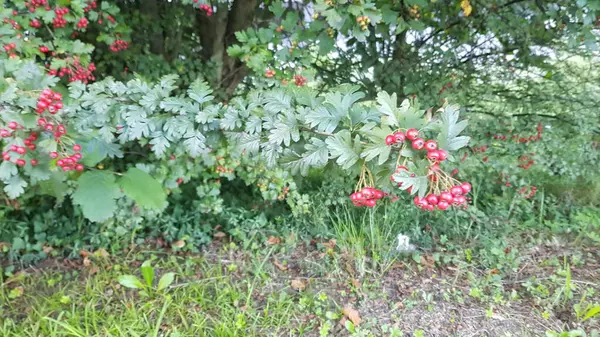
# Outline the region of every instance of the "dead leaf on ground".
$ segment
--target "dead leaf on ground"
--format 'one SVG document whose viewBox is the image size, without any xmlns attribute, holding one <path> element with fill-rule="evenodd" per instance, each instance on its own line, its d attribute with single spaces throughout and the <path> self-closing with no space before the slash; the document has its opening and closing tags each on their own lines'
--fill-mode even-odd
<svg viewBox="0 0 600 337">
<path fill-rule="evenodd" d="M 360 281 L 356 279 L 352 279 L 351 282 L 352 286 L 356 288 L 356 289 L 360 289 L 362 284 L 361 283 Z"/>
<path fill-rule="evenodd" d="M 173 247 L 178 248 L 183 248 L 185 245 L 185 241 L 181 240 L 179 240 L 174 242 L 170 245 Z"/>
<path fill-rule="evenodd" d="M 86 268 L 87 267 L 91 265 L 91 260 L 87 257 L 86 256 L 83 260 L 83 264 Z"/>
<path fill-rule="evenodd" d="M 361 319 L 359 314 L 357 310 L 352 307 L 351 305 L 347 304 L 343 309 L 342 314 L 352 321 L 352 323 L 356 326 L 360 324 L 362 320 Z"/>
<path fill-rule="evenodd" d="M 282 264 L 276 259 L 274 259 L 273 263 L 276 267 L 282 271 L 286 271 L 288 268 L 287 266 Z"/>
<path fill-rule="evenodd" d="M 269 237 L 266 243 L 268 244 L 266 245 L 277 245 L 281 243 L 281 239 L 277 237 L 271 236 L 269 236 Z"/>
<path fill-rule="evenodd" d="M 227 235 L 223 232 L 217 232 L 212 236 L 217 239 L 221 239 L 225 237 Z"/>
<path fill-rule="evenodd" d="M 427 254 L 421 256 L 421 264 L 428 267 L 429 268 L 433 268 L 435 264 L 435 261 L 432 255 Z"/>
<path fill-rule="evenodd" d="M 79 255 L 83 258 L 87 257 L 91 254 L 88 251 L 84 250 L 80 250 Z"/>
<path fill-rule="evenodd" d="M 300 279 L 295 279 L 291 281 L 291 287 L 296 290 L 301 291 L 305 289 L 306 287 L 305 281 L 304 281 Z"/>
<path fill-rule="evenodd" d="M 337 243 L 336 239 L 330 239 L 329 241 L 323 244 L 325 248 L 332 250 L 336 247 L 336 243 Z"/>
<path fill-rule="evenodd" d="M 94 254 L 96 257 L 107 258 L 111 255 L 103 248 L 100 248 L 94 252 Z"/>
</svg>

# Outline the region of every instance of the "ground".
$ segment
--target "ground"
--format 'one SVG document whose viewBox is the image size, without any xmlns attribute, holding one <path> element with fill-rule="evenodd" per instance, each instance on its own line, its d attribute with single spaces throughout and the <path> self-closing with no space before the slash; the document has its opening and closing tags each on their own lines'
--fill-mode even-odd
<svg viewBox="0 0 600 337">
<path fill-rule="evenodd" d="M 366 255 L 360 255 L 338 244 L 335 240 L 303 242 L 293 239 L 272 237 L 258 249 L 247 251 L 221 237 L 195 254 L 168 251 L 148 245 L 110 254 L 103 249 L 90 254 L 82 250 L 80 259 L 49 259 L 35 266 L 29 267 L 4 280 L 0 294 L 0 336 L 336 336 L 544 336 L 547 331 L 565 331 L 579 329 L 589 332 L 600 324 L 598 318 L 583 319 L 585 309 L 574 310 L 573 303 L 582 308 L 600 301 L 600 267 L 597 247 L 574 248 L 559 244 L 537 245 L 528 250 L 520 250 L 519 264 L 503 270 L 484 268 L 475 261 L 442 261 L 441 255 L 421 250 L 411 254 L 398 255 L 384 263 L 375 263 Z M 142 278 L 139 268 L 145 260 L 151 260 L 156 274 L 152 286 L 145 289 L 128 289 L 121 276 L 129 274 Z M 169 272 L 175 273 L 174 281 L 159 292 L 158 279 Z"/>
</svg>

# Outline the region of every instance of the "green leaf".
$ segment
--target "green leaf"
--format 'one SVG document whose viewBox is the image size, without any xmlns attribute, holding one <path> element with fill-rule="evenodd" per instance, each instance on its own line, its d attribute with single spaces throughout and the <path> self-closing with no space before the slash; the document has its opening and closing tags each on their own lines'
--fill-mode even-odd
<svg viewBox="0 0 600 337">
<path fill-rule="evenodd" d="M 196 101 L 199 105 L 210 101 L 214 99 L 214 96 L 211 95 L 212 91 L 209 85 L 205 82 L 199 79 L 194 81 L 190 87 L 187 92 L 188 92 L 189 97 Z"/>
<path fill-rule="evenodd" d="M 387 117 L 386 123 L 396 129 L 399 125 L 397 104 L 397 96 L 395 92 L 390 96 L 387 92 L 383 91 L 377 95 L 377 99 L 378 107 L 379 111 Z"/>
<path fill-rule="evenodd" d="M 151 261 L 147 260 L 141 265 L 140 269 L 143 277 L 146 282 L 147 287 L 151 287 L 153 282 L 154 276 L 154 269 L 151 265 Z"/>
<path fill-rule="evenodd" d="M 8 161 L 2 161 L 2 164 L 0 164 L 0 180 L 5 181 L 6 181 L 18 173 L 17 165 Z"/>
<path fill-rule="evenodd" d="M 197 130 L 193 135 L 193 136 L 184 140 L 184 145 L 187 151 L 191 157 L 197 157 L 206 151 L 206 145 L 205 143 L 206 139 L 202 133 Z"/>
<path fill-rule="evenodd" d="M 458 122 L 459 116 L 459 110 L 458 106 L 448 105 L 441 114 L 441 122 L 440 133 L 437 139 L 439 148 L 449 151 L 455 151 L 467 145 L 470 140 L 470 137 L 464 136 L 458 136 L 467 126 L 467 121 L 462 121 Z"/>
<path fill-rule="evenodd" d="M 116 209 L 116 201 L 121 195 L 118 185 L 116 184 L 114 175 L 109 172 L 103 171 L 88 171 L 81 176 L 78 181 L 78 186 L 76 191 L 72 196 L 74 203 L 81 206 L 84 216 L 90 220 L 96 222 L 102 222 L 111 217 Z"/>
<path fill-rule="evenodd" d="M 300 155 L 290 150 L 289 149 L 281 160 L 284 167 L 290 168 L 293 174 L 300 172 L 303 176 L 307 175 L 311 167 L 318 168 L 323 167 L 327 164 L 329 153 L 326 143 L 318 138 L 312 138 L 310 143 L 305 144 L 306 151 Z"/>
<path fill-rule="evenodd" d="M 417 194 L 417 192 L 420 197 L 424 197 L 427 191 L 428 185 L 428 180 L 426 176 L 420 176 L 410 177 L 410 173 L 404 171 L 400 171 L 392 176 L 393 181 L 402 184 L 398 187 L 402 190 L 406 190 L 412 187 L 411 191 L 411 195 Z"/>
<path fill-rule="evenodd" d="M 39 183 L 41 189 L 41 193 L 47 195 L 52 196 L 56 198 L 58 203 L 62 203 L 63 202 L 68 190 L 68 185 L 64 182 L 65 176 L 60 173 L 54 173 L 49 180 L 44 180 Z"/>
<path fill-rule="evenodd" d="M 14 175 L 14 176 L 9 179 L 10 180 L 5 181 L 6 185 L 4 188 L 4 190 L 7 194 L 10 199 L 15 199 L 24 193 L 24 188 L 28 185 L 26 181 L 22 179 L 19 175 Z"/>
<path fill-rule="evenodd" d="M 134 289 L 142 289 L 144 288 L 144 284 L 136 277 L 132 275 L 121 275 L 123 276 L 119 276 L 118 281 L 121 285 L 127 288 Z"/>
<path fill-rule="evenodd" d="M 383 142 L 384 143 L 379 143 L 369 144 L 361 154 L 361 158 L 365 158 L 366 161 L 372 161 L 375 157 L 379 157 L 378 160 L 378 165 L 384 164 L 389 158 L 391 151 L 391 146 L 387 145 Z"/>
<path fill-rule="evenodd" d="M 283 142 L 286 146 L 290 146 L 292 140 L 295 142 L 299 141 L 300 135 L 297 125 L 297 121 L 295 117 L 292 113 L 288 113 L 284 116 L 280 115 L 278 121 L 274 123 L 274 128 L 270 130 L 270 133 L 268 137 L 270 142 L 279 145 Z"/>
<path fill-rule="evenodd" d="M 175 274 L 171 272 L 167 273 L 165 273 L 160 279 L 157 288 L 158 291 L 161 291 L 165 289 L 170 286 L 173 282 L 174 280 Z"/>
<path fill-rule="evenodd" d="M 584 321 L 591 318 L 596 316 L 600 314 L 600 305 L 597 305 L 589 309 L 583 318 L 582 321 Z"/>
<path fill-rule="evenodd" d="M 119 183 L 125 194 L 136 202 L 136 203 L 144 208 L 150 209 L 161 210 L 166 206 L 166 193 L 159 182 L 147 173 L 137 168 L 132 167 L 120 178 Z"/>
<path fill-rule="evenodd" d="M 333 137 L 328 137 L 325 141 L 327 145 L 332 159 L 337 158 L 336 163 L 344 169 L 348 169 L 354 165 L 359 159 L 360 145 L 360 138 L 357 134 L 353 145 L 351 134 L 348 130 L 342 130 Z"/>
</svg>

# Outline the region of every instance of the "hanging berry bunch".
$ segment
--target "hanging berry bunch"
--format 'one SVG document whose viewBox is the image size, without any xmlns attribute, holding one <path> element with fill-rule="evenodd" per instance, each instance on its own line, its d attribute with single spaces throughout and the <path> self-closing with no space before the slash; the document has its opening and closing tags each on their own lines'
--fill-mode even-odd
<svg viewBox="0 0 600 337">
<path fill-rule="evenodd" d="M 373 176 L 370 170 L 363 163 L 363 166 L 360 178 L 355 188 L 355 192 L 350 195 L 350 198 L 353 204 L 358 207 L 365 206 L 371 208 L 375 207 L 377 202 L 382 199 L 387 195 L 382 191 L 371 186 L 375 185 L 374 181 Z"/>
</svg>

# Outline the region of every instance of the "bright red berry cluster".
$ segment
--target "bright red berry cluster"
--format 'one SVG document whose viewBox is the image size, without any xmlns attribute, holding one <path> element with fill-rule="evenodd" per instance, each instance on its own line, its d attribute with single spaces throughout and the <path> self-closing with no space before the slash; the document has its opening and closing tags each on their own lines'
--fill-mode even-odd
<svg viewBox="0 0 600 337">
<path fill-rule="evenodd" d="M 38 133 L 32 132 L 29 137 L 25 139 L 24 144 L 28 147 L 20 146 L 15 144 L 11 144 L 8 151 L 3 152 L 2 160 L 12 162 L 20 167 L 25 166 L 27 162 L 23 157 L 27 152 L 27 148 L 32 151 L 36 149 L 36 145 L 34 143 L 38 138 Z M 39 162 L 35 159 L 31 159 L 30 162 L 32 166 L 36 166 Z M 2 129 L 0 132 L 4 138 L 4 132 L 8 130 Z"/>
<path fill-rule="evenodd" d="M 112 52 L 116 52 L 120 51 L 125 50 L 129 47 L 130 43 L 131 42 L 129 42 L 122 40 L 119 39 L 112 43 L 109 48 Z"/>
<path fill-rule="evenodd" d="M 16 48 L 16 43 L 12 42 L 10 43 L 9 43 L 3 46 L 4 50 L 8 53 Z"/>
<path fill-rule="evenodd" d="M 86 13 L 92 10 L 97 8 L 97 3 L 96 1 L 92 1 L 87 4 L 88 5 L 84 8 L 84 12 L 86 12 Z"/>
<path fill-rule="evenodd" d="M 80 18 L 76 25 L 76 27 L 80 29 L 84 29 L 88 27 L 89 22 L 87 18 Z"/>
<path fill-rule="evenodd" d="M 29 24 L 30 27 L 35 28 L 40 28 L 41 26 L 41 22 L 37 19 L 32 19 Z"/>
<path fill-rule="evenodd" d="M 87 68 L 80 64 L 81 63 L 77 60 L 73 62 L 72 67 L 62 68 L 59 70 L 53 69 L 49 71 L 49 75 L 55 76 L 64 77 L 68 76 L 70 82 L 80 81 L 84 83 L 88 83 L 90 81 L 94 81 L 95 77 L 92 73 L 96 70 L 95 63 L 90 63 Z"/>
<path fill-rule="evenodd" d="M 369 207 L 371 208 L 375 207 L 377 201 L 382 199 L 386 195 L 383 191 L 376 189 L 372 187 L 365 187 L 361 189 L 361 190 L 351 194 L 350 198 L 353 204 L 358 207 L 363 206 Z"/>
<path fill-rule="evenodd" d="M 58 28 L 62 28 L 66 26 L 67 25 L 67 21 L 63 16 L 69 13 L 69 9 L 68 8 L 64 8 L 57 7 L 54 11 L 56 15 L 56 16 L 53 20 L 53 28 L 57 29 Z"/>
<path fill-rule="evenodd" d="M 43 7 L 46 6 L 46 10 L 48 11 L 52 9 L 47 5 L 47 0 L 29 0 L 31 1 L 26 1 L 25 4 L 26 8 L 32 13 L 39 7 Z"/>
<path fill-rule="evenodd" d="M 518 160 L 521 164 L 518 165 L 518 167 L 526 170 L 530 168 L 534 163 L 535 165 L 535 160 L 532 159 L 528 156 L 522 155 Z"/>
<path fill-rule="evenodd" d="M 60 111 L 63 107 L 62 98 L 62 94 L 58 92 L 54 92 L 50 89 L 43 89 L 42 93 L 38 99 L 36 107 L 36 111 L 39 115 L 47 111 L 51 114 L 55 114 Z"/>
<path fill-rule="evenodd" d="M 296 75 L 293 77 L 295 85 L 300 87 L 305 85 L 307 81 L 308 80 L 304 77 L 300 75 Z"/>
<path fill-rule="evenodd" d="M 471 191 L 471 185 L 467 182 L 452 187 L 447 191 L 443 191 L 438 194 L 429 194 L 423 198 L 416 196 L 413 201 L 416 206 L 424 210 L 431 211 L 436 209 L 441 210 L 447 210 L 451 205 L 457 206 L 466 205 L 467 201 L 465 195 Z"/>
<path fill-rule="evenodd" d="M 412 148 L 416 150 L 422 150 L 424 149 L 428 151 L 427 158 L 431 161 L 436 162 L 440 162 L 444 161 L 448 158 L 448 154 L 445 150 L 439 149 L 437 142 L 433 140 L 429 140 L 425 141 L 424 139 L 419 137 L 419 131 L 413 128 L 406 130 L 406 134 L 400 131 L 398 131 L 390 135 L 386 136 L 385 141 L 387 145 L 402 144 L 407 139 L 411 141 Z"/>
<path fill-rule="evenodd" d="M 200 4 L 199 7 L 199 9 L 205 12 L 207 16 L 211 16 L 213 14 L 213 10 L 211 6 L 207 4 Z M 200 1 L 198 0 L 193 0 L 194 3 L 198 3 Z"/>
</svg>

